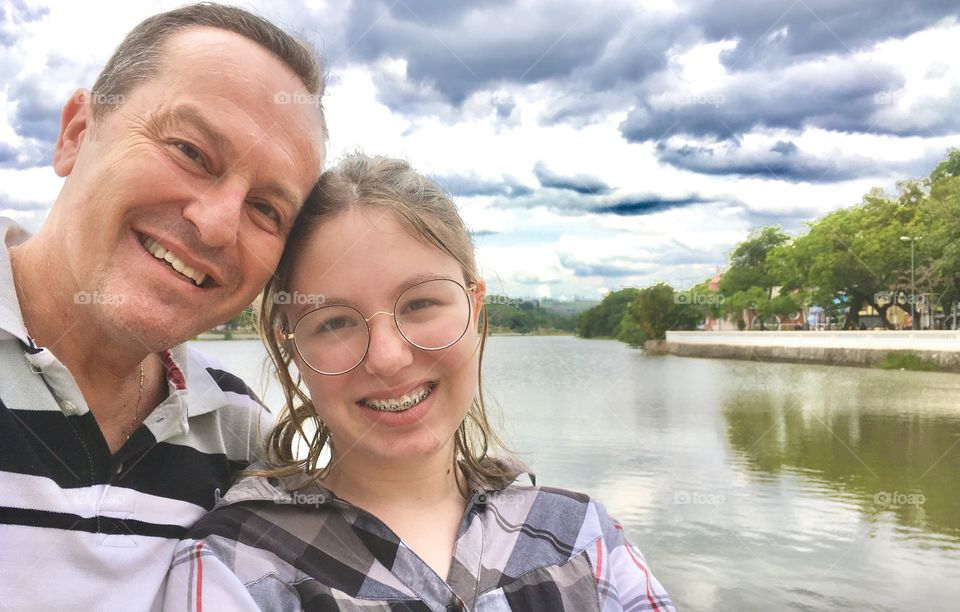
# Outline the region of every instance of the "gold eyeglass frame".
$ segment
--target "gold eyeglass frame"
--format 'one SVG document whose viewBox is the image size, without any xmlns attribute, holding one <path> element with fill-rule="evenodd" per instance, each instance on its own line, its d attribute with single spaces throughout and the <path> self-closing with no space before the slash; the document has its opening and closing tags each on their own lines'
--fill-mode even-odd
<svg viewBox="0 0 960 612">
<path fill-rule="evenodd" d="M 469 314 L 463 330 L 453 341 L 443 346 L 431 348 L 421 346 L 408 339 L 395 315 L 402 297 L 410 290 L 430 282 L 443 281 L 455 283 L 466 294 L 475 293 L 479 286 L 475 283 L 471 283 L 466 287 L 456 279 L 442 278 L 434 278 L 418 282 L 409 286 L 399 293 L 394 304 L 393 312 L 383 311 L 378 311 L 367 317 L 355 307 L 345 304 L 323 304 L 304 313 L 300 316 L 290 332 L 280 329 L 280 335 L 283 340 L 293 342 L 294 348 L 305 365 L 319 374 L 327 376 L 336 376 L 348 373 L 361 365 L 368 355 L 372 336 L 371 322 L 377 315 L 389 315 L 393 318 L 395 326 L 403 339 L 412 346 L 420 350 L 435 351 L 447 349 L 461 340 L 466 333 L 470 326 L 470 316 L 474 311 L 473 303 L 467 294 Z M 365 323 L 367 328 L 367 337 L 366 346 L 361 357 L 355 365 L 344 371 L 333 373 L 320 371 L 309 363 L 302 353 L 296 341 L 295 332 L 301 321 L 312 314 L 322 309 L 335 307 L 348 308 L 356 312 Z"/>
</svg>

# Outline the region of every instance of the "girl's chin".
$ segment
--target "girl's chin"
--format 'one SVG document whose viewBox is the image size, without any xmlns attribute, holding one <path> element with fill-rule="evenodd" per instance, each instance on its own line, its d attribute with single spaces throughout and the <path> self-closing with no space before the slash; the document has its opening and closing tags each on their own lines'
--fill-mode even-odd
<svg viewBox="0 0 960 612">
<path fill-rule="evenodd" d="M 445 440 L 438 439 L 432 432 L 424 431 L 414 435 L 404 435 L 387 438 L 371 435 L 365 439 L 348 446 L 349 450 L 346 456 L 337 462 L 350 463 L 356 462 L 365 465 L 375 465 L 378 471 L 393 471 L 400 468 L 405 469 L 425 467 L 436 461 L 443 462 L 444 466 L 453 461 L 454 439 L 455 431 Z"/>
</svg>

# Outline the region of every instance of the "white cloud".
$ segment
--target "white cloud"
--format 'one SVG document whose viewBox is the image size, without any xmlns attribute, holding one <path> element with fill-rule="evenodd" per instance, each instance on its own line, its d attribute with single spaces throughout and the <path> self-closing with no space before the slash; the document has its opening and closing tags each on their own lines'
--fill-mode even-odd
<svg viewBox="0 0 960 612">
<path fill-rule="evenodd" d="M 363 43 L 363 33 L 349 32 L 350 6 L 324 1 L 272 4 L 260 1 L 252 4 L 262 15 L 293 26 L 321 24 L 305 36 L 337 51 L 329 58 L 332 77 L 325 102 L 330 128 L 330 160 L 355 150 L 407 158 L 418 169 L 433 176 L 474 178 L 489 182 L 511 177 L 528 188 L 540 189 L 534 169 L 538 162 L 559 177 L 592 176 L 612 190 L 596 199 L 556 189 L 538 191 L 526 199 L 491 195 L 456 198 L 463 216 L 477 235 L 479 258 L 489 282 L 503 292 L 524 295 L 598 295 L 607 288 L 665 280 L 687 286 L 711 274 L 725 253 L 755 225 L 782 222 L 798 227 L 801 221 L 859 201 L 871 187 L 893 188 L 895 180 L 928 172 L 957 135 L 932 136 L 921 129 L 952 115 L 960 88 L 960 66 L 950 60 L 960 52 L 960 25 L 949 20 L 914 35 L 859 47 L 848 56 L 802 56 L 768 74 L 800 74 L 807 82 L 843 68 L 849 79 L 870 79 L 850 68 L 857 62 L 894 67 L 904 85 L 870 108 L 877 126 L 915 126 L 918 134 L 903 137 L 819 128 L 753 128 L 718 150 L 726 162 L 738 156 L 746 161 L 780 143 L 790 143 L 803 153 L 799 160 L 872 165 L 879 169 L 831 183 L 778 180 L 774 177 L 696 173 L 661 161 L 656 142 L 629 143 L 619 131 L 641 83 L 626 80 L 591 91 L 587 65 L 577 67 L 580 80 L 523 80 L 520 71 L 511 78 L 485 79 L 455 108 L 413 78 L 404 47 L 366 64 L 351 60 L 350 45 Z M 5 73 L 40 81 L 39 91 L 65 97 L 73 86 L 87 85 L 127 30 L 147 15 L 179 5 L 179 1 L 142 1 L 112 5 L 110 11 L 92 11 L 84 3 L 54 0 L 47 18 L 22 26 L 21 39 L 0 62 Z M 705 97 L 750 84 L 743 73 L 762 74 L 762 62 L 739 70 L 724 60 L 750 42 L 731 38 L 708 40 L 679 35 L 665 47 L 669 72 L 657 63 L 658 76 L 642 78 L 663 90 L 650 98 L 649 114 L 677 105 L 677 95 Z M 0 196 L 36 223 L 43 216 L 21 210 L 24 203 L 53 202 L 62 182 L 49 168 L 0 169 Z M 706 201 L 642 216 L 590 213 L 590 207 L 648 197 L 672 200 L 689 197 Z M 536 19 L 500 24 L 490 39 L 519 41 L 527 28 L 542 33 L 550 28 L 549 15 L 526 3 L 519 11 Z M 18 147 L 22 141 L 12 126 L 15 101 L 9 79 L 0 95 L 0 144 Z M 644 2 L 639 11 L 668 26 L 686 18 L 674 2 Z M 559 107 L 574 102 L 597 104 L 597 111 L 581 123 L 552 121 Z M 796 32 L 786 24 L 765 36 L 767 47 L 787 44 Z M 406 109 L 394 110 L 380 99 L 387 81 L 393 94 L 412 100 Z M 465 18 L 492 27 L 502 18 L 502 10 L 481 10 Z M 76 64 L 67 75 L 48 69 L 47 59 L 53 53 Z M 581 275 L 590 270 L 621 271 L 636 264 L 637 275 Z M 697 144 L 668 131 L 662 145 Z M 610 40 L 632 40 L 636 34 L 620 32 Z"/>
</svg>

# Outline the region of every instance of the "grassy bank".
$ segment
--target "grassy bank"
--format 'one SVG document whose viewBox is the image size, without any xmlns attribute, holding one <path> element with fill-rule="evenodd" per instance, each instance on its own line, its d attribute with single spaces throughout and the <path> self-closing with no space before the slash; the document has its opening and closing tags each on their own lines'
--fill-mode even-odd
<svg viewBox="0 0 960 612">
<path fill-rule="evenodd" d="M 944 370 L 938 364 L 911 352 L 902 351 L 888 352 L 883 360 L 877 363 L 876 367 L 889 370 L 935 371 L 939 371 Z"/>
</svg>

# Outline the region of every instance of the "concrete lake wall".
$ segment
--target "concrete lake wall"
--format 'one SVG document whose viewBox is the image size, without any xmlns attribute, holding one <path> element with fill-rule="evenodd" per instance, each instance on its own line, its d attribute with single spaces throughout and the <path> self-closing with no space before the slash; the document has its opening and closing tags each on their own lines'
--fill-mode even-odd
<svg viewBox="0 0 960 612">
<path fill-rule="evenodd" d="M 682 332 L 668 331 L 664 341 L 647 348 L 655 352 L 662 352 L 682 356 L 742 359 L 766 361 L 812 362 L 835 365 L 872 366 L 883 360 L 890 352 L 911 353 L 936 364 L 943 370 L 960 372 L 960 330 L 930 330 L 926 331 L 779 331 L 768 332 L 748 331 L 713 332 L 705 331 Z"/>
</svg>

